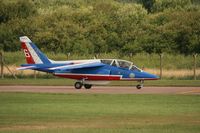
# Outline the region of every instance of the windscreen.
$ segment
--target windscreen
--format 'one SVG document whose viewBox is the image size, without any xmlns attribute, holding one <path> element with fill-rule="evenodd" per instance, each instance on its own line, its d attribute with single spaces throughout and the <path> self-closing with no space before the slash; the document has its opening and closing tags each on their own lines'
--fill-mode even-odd
<svg viewBox="0 0 200 133">
<path fill-rule="evenodd" d="M 118 60 L 119 67 L 124 68 L 125 68 L 129 69 L 132 63 L 127 61 Z"/>
<path fill-rule="evenodd" d="M 131 69 L 132 70 L 141 71 L 139 72 L 143 71 L 137 67 L 138 66 L 133 65 Z"/>
<path fill-rule="evenodd" d="M 112 60 L 108 60 L 104 59 L 100 61 L 103 63 L 109 65 L 111 65 Z"/>
</svg>

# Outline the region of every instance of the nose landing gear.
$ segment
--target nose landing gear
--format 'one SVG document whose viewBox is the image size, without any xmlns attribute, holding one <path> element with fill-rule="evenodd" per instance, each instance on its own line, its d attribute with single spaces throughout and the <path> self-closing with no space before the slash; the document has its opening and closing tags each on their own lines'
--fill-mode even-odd
<svg viewBox="0 0 200 133">
<path fill-rule="evenodd" d="M 136 88 L 139 89 L 143 88 L 144 81 L 143 80 L 139 81 L 141 83 L 137 85 Z"/>
</svg>

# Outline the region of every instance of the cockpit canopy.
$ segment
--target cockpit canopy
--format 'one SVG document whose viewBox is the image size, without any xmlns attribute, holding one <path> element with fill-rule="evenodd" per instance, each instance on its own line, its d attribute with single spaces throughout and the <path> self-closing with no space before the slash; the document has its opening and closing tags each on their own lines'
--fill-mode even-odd
<svg viewBox="0 0 200 133">
<path fill-rule="evenodd" d="M 131 70 L 143 71 L 140 69 L 131 62 L 130 61 L 115 59 L 102 59 L 101 62 L 105 64 L 118 67 L 125 68 Z"/>
</svg>

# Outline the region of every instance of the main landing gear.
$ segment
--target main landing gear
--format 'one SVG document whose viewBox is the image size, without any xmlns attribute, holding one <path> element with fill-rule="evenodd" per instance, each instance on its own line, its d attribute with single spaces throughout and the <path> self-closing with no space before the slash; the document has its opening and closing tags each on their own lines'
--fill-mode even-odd
<svg viewBox="0 0 200 133">
<path fill-rule="evenodd" d="M 78 81 L 78 82 L 75 83 L 74 86 L 76 89 L 81 89 L 82 87 L 83 85 L 85 89 L 89 89 L 93 86 L 89 84 L 83 84 L 83 83 Z"/>
<path fill-rule="evenodd" d="M 143 88 L 144 81 L 143 80 L 139 81 L 141 83 L 137 85 L 136 88 L 139 89 Z"/>
</svg>

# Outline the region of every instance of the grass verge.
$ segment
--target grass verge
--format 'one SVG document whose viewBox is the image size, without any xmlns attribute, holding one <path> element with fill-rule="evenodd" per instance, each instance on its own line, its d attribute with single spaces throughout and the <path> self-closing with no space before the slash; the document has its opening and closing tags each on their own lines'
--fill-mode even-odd
<svg viewBox="0 0 200 133">
<path fill-rule="evenodd" d="M 171 132 L 178 133 L 198 133 L 200 130 L 200 97 L 196 95 L 126 95 L 91 94 L 54 94 L 20 93 L 0 93 L 0 133 L 43 133 L 64 132 L 77 133 L 81 132 L 85 133 L 89 132 L 96 133 L 102 133 L 106 132 L 113 133 L 118 133 L 131 132 L 137 133 L 141 132 L 146 133 L 167 133 Z"/>
</svg>

